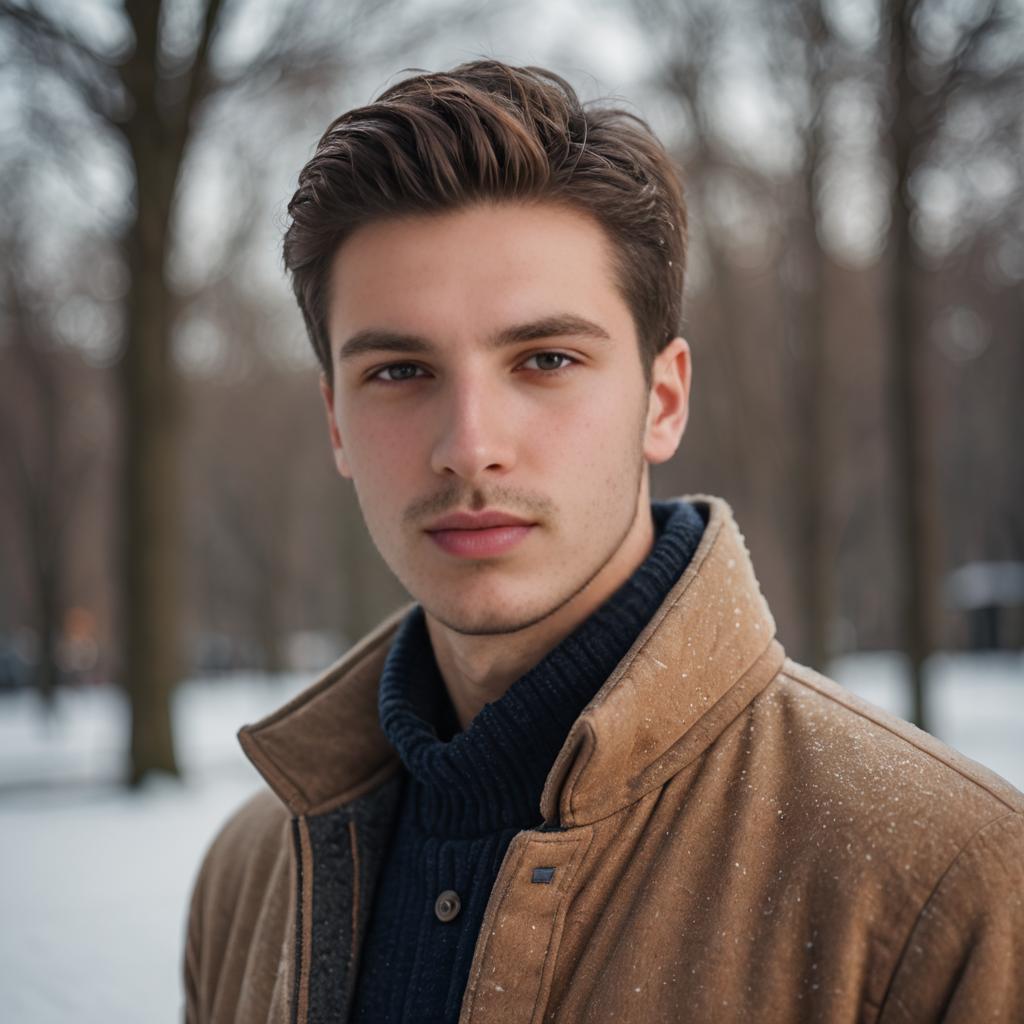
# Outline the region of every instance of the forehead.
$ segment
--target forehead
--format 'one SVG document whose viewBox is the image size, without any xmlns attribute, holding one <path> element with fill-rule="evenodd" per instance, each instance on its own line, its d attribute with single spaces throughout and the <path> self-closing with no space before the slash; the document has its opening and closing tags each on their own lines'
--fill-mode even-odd
<svg viewBox="0 0 1024 1024">
<path fill-rule="evenodd" d="M 501 202 L 476 205 L 455 211 L 382 220 L 361 227 L 341 245 L 331 266 L 328 327 L 333 349 L 356 331 L 381 328 L 440 338 L 489 336 L 506 325 L 557 313 L 573 313 L 601 324 L 610 335 L 634 335 L 631 316 L 617 283 L 610 242 L 602 226 L 587 213 L 555 204 Z"/>
</svg>

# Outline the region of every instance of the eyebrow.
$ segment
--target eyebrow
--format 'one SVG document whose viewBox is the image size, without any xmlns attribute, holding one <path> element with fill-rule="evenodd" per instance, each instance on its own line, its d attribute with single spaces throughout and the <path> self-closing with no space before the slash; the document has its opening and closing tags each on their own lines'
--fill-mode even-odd
<svg viewBox="0 0 1024 1024">
<path fill-rule="evenodd" d="M 565 313 L 553 315 L 503 328 L 487 340 L 488 348 L 499 348 L 551 337 L 587 337 L 610 341 L 610 335 L 602 326 L 579 315 Z M 369 353 L 385 353 L 420 354 L 434 351 L 435 345 L 424 337 L 383 329 L 369 328 L 357 332 L 345 341 L 339 349 L 339 360 L 345 360 Z"/>
</svg>

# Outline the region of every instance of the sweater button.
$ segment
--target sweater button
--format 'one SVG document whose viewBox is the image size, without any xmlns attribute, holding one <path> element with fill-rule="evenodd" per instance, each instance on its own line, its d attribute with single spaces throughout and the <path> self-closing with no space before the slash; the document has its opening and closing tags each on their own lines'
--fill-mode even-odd
<svg viewBox="0 0 1024 1024">
<path fill-rule="evenodd" d="M 442 922 L 446 923 L 452 921 L 459 913 L 461 909 L 461 901 L 459 896 L 454 890 L 444 890 L 437 898 L 434 909 L 436 917 Z"/>
</svg>

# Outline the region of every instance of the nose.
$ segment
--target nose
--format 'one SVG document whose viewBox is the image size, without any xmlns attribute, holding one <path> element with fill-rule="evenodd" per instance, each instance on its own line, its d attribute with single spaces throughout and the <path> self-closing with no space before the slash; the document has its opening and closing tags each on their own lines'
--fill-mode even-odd
<svg viewBox="0 0 1024 1024">
<path fill-rule="evenodd" d="M 452 382 L 442 398 L 439 427 L 431 455 L 431 467 L 435 473 L 445 476 L 457 476 L 470 482 L 490 474 L 504 474 L 513 467 L 515 459 L 511 419 L 498 394 L 476 378 Z"/>
</svg>

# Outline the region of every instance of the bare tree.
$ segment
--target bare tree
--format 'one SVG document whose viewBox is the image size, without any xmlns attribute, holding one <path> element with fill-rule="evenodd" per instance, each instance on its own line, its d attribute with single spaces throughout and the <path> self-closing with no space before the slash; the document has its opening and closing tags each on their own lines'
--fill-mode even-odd
<svg viewBox="0 0 1024 1024">
<path fill-rule="evenodd" d="M 926 175 L 980 162 L 1020 139 L 1021 54 L 1024 50 L 1024 9 L 1002 0 L 975 6 L 930 0 L 884 4 L 880 24 L 837 35 L 834 9 L 815 0 L 773 5 L 745 2 L 671 4 L 661 0 L 634 0 L 632 5 L 649 34 L 652 90 L 672 102 L 695 223 L 694 253 L 707 269 L 706 295 L 690 297 L 703 320 L 693 328 L 721 368 L 710 384 L 734 413 L 723 431 L 716 430 L 713 466 L 723 461 L 742 477 L 753 480 L 764 463 L 788 485 L 772 511 L 785 536 L 787 574 L 800 580 L 794 607 L 803 626 L 786 642 L 815 666 L 828 659 L 830 624 L 837 619 L 838 589 L 834 571 L 841 528 L 861 547 L 871 544 L 865 510 L 839 509 L 835 494 L 864 495 L 850 480 L 866 481 L 865 457 L 891 464 L 898 513 L 887 517 L 887 529 L 897 534 L 892 575 L 904 588 L 903 598 L 880 596 L 866 573 L 860 589 L 879 623 L 895 620 L 890 638 L 908 651 L 914 670 L 913 718 L 926 722 L 920 669 L 934 645 L 940 500 L 935 483 L 936 436 L 928 421 L 938 387 L 927 333 L 934 314 L 922 306 L 926 286 L 946 258 L 927 244 Z M 841 201 L 827 187 L 851 141 L 842 137 L 842 121 L 832 122 L 832 98 L 854 89 L 861 110 L 877 100 L 885 132 L 859 140 L 862 180 L 891 197 L 885 262 L 842 271 L 847 289 L 853 272 L 866 282 L 860 299 L 829 290 L 840 274 L 823 239 L 825 219 Z M 838 386 L 828 333 L 867 298 L 883 308 L 890 365 L 885 445 L 843 451 L 837 413 Z M 738 136 L 722 97 L 739 77 L 759 83 L 761 117 L 775 132 L 746 147 Z M 766 226 L 785 240 L 776 267 L 782 309 L 765 307 L 751 277 L 736 270 L 759 246 Z M 865 357 L 883 342 L 873 314 L 860 316 L 857 348 Z M 883 552 L 864 550 L 855 561 L 884 577 L 891 567 Z M 782 403 L 771 401 L 766 352 L 782 367 Z M 969 119 L 973 152 L 957 147 L 946 124 Z M 772 144 L 797 157 L 772 164 Z M 758 429 L 757 459 L 742 442 Z M 782 313 L 786 323 L 780 345 L 772 321 Z M 763 487 L 751 530 L 767 509 Z M 853 408 L 875 397 L 864 392 L 847 400 Z M 717 212 L 722 188 L 728 191 L 725 219 Z M 885 614 L 889 601 L 903 608 L 898 616 Z M 697 353 L 704 389 L 710 381 Z M 964 239 L 980 227 L 965 226 Z"/>
<path fill-rule="evenodd" d="M 647 88 L 668 99 L 676 131 L 670 141 L 684 170 L 691 212 L 691 264 L 703 262 L 709 301 L 706 305 L 715 323 L 694 324 L 694 332 L 714 337 L 715 345 L 700 373 L 722 374 L 731 387 L 708 388 L 715 433 L 733 470 L 733 487 L 753 486 L 763 462 L 748 445 L 765 415 L 764 393 L 757 385 L 757 376 L 745 354 L 747 340 L 742 307 L 729 298 L 743 287 L 732 258 L 745 243 L 731 221 L 739 201 L 756 210 L 770 198 L 770 184 L 723 140 L 713 114 L 715 86 L 714 74 L 733 11 L 725 5 L 702 1 L 680 6 L 667 0 L 633 0 L 638 20 L 650 33 L 651 63 Z"/>
<path fill-rule="evenodd" d="M 801 616 L 804 626 L 803 643 L 796 653 L 807 663 L 825 672 L 830 654 L 830 633 L 836 610 L 834 569 L 836 543 L 833 507 L 834 481 L 840 461 L 836 448 L 834 375 L 830 364 L 827 308 L 828 258 L 822 243 L 821 194 L 827 156 L 827 102 L 830 88 L 841 74 L 841 53 L 819 0 L 797 0 L 792 4 L 764 6 L 763 12 L 769 70 L 787 104 L 799 152 L 797 169 L 789 188 L 792 197 L 784 199 L 787 246 L 781 283 L 789 306 L 787 352 L 792 366 L 788 425 L 794 439 L 791 483 L 796 508 L 794 546 L 799 555 Z"/>
<path fill-rule="evenodd" d="M 3 310 L 6 323 L 5 381 L 8 399 L 0 405 L 0 451 L 10 497 L 16 502 L 28 556 L 35 607 L 34 625 L 38 643 L 34 682 L 47 710 L 53 711 L 59 677 L 57 650 L 61 616 L 64 609 L 63 569 L 68 525 L 77 495 L 64 445 L 69 441 L 65 409 L 67 398 L 61 377 L 61 350 L 42 323 L 32 315 L 33 299 L 26 292 L 26 283 L 11 265 L 4 274 Z"/>
<path fill-rule="evenodd" d="M 936 480 L 934 434 L 928 397 L 933 373 L 927 322 L 921 306 L 922 277 L 928 260 L 913 222 L 920 209 L 914 194 L 922 169 L 935 160 L 951 105 L 971 93 L 984 98 L 987 115 L 983 136 L 1000 131 L 1000 114 L 1017 106 L 1024 72 L 1020 50 L 1008 61 L 994 45 L 1002 35 L 1021 28 L 1022 12 L 999 0 L 952 11 L 948 4 L 926 0 L 890 0 L 885 9 L 886 86 L 889 112 L 888 149 L 892 165 L 891 220 L 888 251 L 890 348 L 891 367 L 890 396 L 898 549 L 902 563 L 902 630 L 909 661 L 913 720 L 923 728 L 928 726 L 924 666 L 935 645 L 941 508 Z M 935 44 L 936 27 L 950 42 Z"/>
<path fill-rule="evenodd" d="M 679 142 L 693 213 L 696 259 L 706 261 L 708 298 L 697 307 L 710 320 L 693 328 L 713 340 L 707 347 L 717 366 L 699 368 L 719 375 L 708 384 L 724 407 L 716 415 L 728 447 L 717 453 L 733 470 L 733 487 L 758 490 L 751 504 L 773 503 L 777 532 L 785 534 L 799 565 L 793 595 L 801 628 L 787 642 L 810 663 L 822 668 L 827 657 L 829 627 L 835 610 L 833 567 L 835 542 L 830 499 L 836 462 L 832 381 L 827 361 L 825 256 L 820 239 L 820 193 L 825 150 L 824 103 L 832 73 L 833 43 L 819 0 L 772 6 L 745 2 L 673 4 L 660 0 L 634 0 L 641 22 L 652 32 L 652 88 L 669 99 L 677 116 Z M 780 180 L 756 151 L 739 145 L 722 117 L 722 84 L 732 74 L 739 45 L 749 54 L 746 74 L 760 74 L 785 113 L 785 126 L 799 153 L 797 171 Z M 765 325 L 765 315 L 748 319 L 743 313 L 754 301 L 749 279 L 735 265 L 761 244 L 757 236 L 774 236 L 766 244 L 779 254 L 771 261 L 780 310 L 777 328 Z M 776 428 L 781 420 L 790 428 L 785 434 Z M 779 386 L 765 386 L 773 374 Z"/>
<path fill-rule="evenodd" d="M 44 280 L 35 264 L 33 213 L 42 198 L 35 191 L 30 159 L 23 152 L 5 163 L 0 196 L 0 242 L 12 256 L 0 266 L 0 439 L 0 474 L 12 520 L 10 564 L 18 561 L 27 569 L 31 626 L 38 640 L 33 680 L 48 712 L 54 711 L 56 691 L 62 677 L 59 655 L 62 623 L 69 599 L 69 556 L 73 531 L 80 517 L 87 479 L 97 467 L 96 451 L 81 429 L 81 399 L 86 391 L 81 356 L 63 345 Z"/>
<path fill-rule="evenodd" d="M 190 6 L 162 0 L 123 0 L 119 43 L 100 45 L 78 23 L 33 3 L 2 0 L 0 15 L 16 42 L 26 76 L 49 74 L 75 95 L 92 126 L 99 126 L 126 154 L 134 184 L 131 207 L 119 236 L 127 275 L 123 353 L 117 367 L 122 411 L 122 537 L 123 681 L 133 708 L 128 779 L 134 785 L 152 770 L 178 774 L 168 701 L 180 673 L 181 537 L 179 443 L 182 394 L 172 341 L 178 305 L 168 271 L 179 182 L 188 154 L 214 105 L 235 94 L 301 97 L 306 89 L 339 79 L 354 66 L 357 43 L 363 64 L 398 51 L 452 19 L 451 11 L 420 12 L 417 18 L 397 16 L 398 2 L 361 0 L 345 7 L 316 0 L 263 8 L 262 17 L 273 17 L 256 52 L 242 60 L 217 59 L 218 46 L 232 24 L 253 9 L 247 3 L 204 0 L 190 19 Z"/>
</svg>

